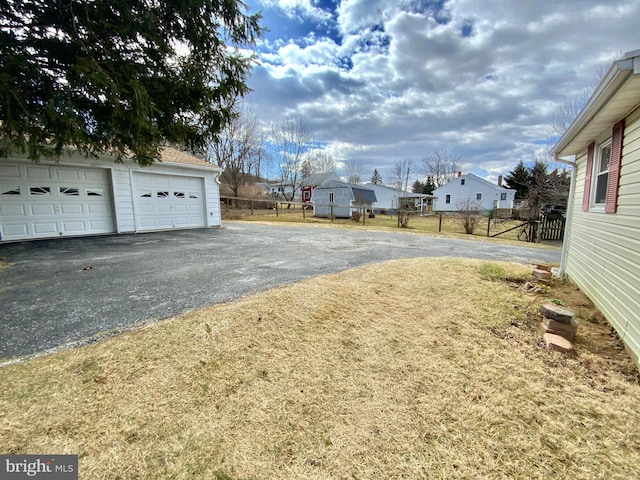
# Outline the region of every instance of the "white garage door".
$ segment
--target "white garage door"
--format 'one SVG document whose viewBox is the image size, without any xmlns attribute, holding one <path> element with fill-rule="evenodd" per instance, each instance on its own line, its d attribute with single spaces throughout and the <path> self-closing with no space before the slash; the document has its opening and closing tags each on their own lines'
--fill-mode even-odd
<svg viewBox="0 0 640 480">
<path fill-rule="evenodd" d="M 15 240 L 75 235 L 110 233 L 114 231 L 113 211 L 108 170 L 95 168 L 51 166 L 32 164 L 0 164 L 0 231 L 3 240 Z"/>
<path fill-rule="evenodd" d="M 135 172 L 134 177 L 134 194 L 136 206 L 137 231 L 183 228 L 205 227 L 205 215 L 203 178 L 196 177 Z"/>
</svg>

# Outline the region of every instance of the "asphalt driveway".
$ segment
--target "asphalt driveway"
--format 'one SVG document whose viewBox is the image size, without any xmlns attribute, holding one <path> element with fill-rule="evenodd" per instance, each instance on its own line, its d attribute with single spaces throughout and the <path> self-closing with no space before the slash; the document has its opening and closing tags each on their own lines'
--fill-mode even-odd
<svg viewBox="0 0 640 480">
<path fill-rule="evenodd" d="M 230 222 L 221 228 L 113 236 L 47 240 L 0 245 L 0 258 L 13 265 L 0 270 L 0 361 L 94 340 L 104 332 L 116 332 L 137 324 L 163 319 L 194 309 L 231 300 L 276 286 L 361 265 L 393 259 L 420 257 L 463 257 L 526 263 L 559 261 L 561 251 L 469 240 L 461 240 L 406 234 L 300 226 L 268 225 Z"/>
</svg>

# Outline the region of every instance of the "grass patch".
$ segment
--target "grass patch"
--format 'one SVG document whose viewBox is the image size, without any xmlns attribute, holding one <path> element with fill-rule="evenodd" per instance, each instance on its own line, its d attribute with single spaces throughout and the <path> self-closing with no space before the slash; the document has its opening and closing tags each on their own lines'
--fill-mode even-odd
<svg viewBox="0 0 640 480">
<path fill-rule="evenodd" d="M 366 218 L 363 226 L 362 221 L 358 223 L 350 219 L 335 219 L 332 223 L 330 219 L 314 217 L 312 210 L 306 210 L 303 217 L 302 209 L 298 208 L 280 210 L 278 217 L 273 210 L 254 210 L 253 216 L 249 210 L 237 209 L 231 209 L 223 216 L 223 220 L 277 223 L 292 223 L 319 226 L 325 225 L 340 228 L 354 228 L 446 236 L 447 237 L 490 241 L 495 242 L 516 242 L 521 245 L 527 244 L 517 239 L 517 229 L 494 238 L 487 237 L 488 218 L 483 218 L 479 227 L 473 235 L 466 234 L 457 219 L 450 215 L 443 215 L 441 224 L 439 215 L 411 216 L 407 228 L 399 228 L 397 216 L 377 214 L 375 218 Z M 503 231 L 520 224 L 520 221 L 510 220 L 491 221 L 491 235 Z M 531 243 L 527 246 L 535 246 L 540 245 Z"/>
<path fill-rule="evenodd" d="M 489 268 L 485 262 L 451 259 L 410 259 L 367 266 L 282 287 L 237 301 L 193 312 L 95 344 L 0 368 L 0 440 L 4 453 L 79 453 L 81 478 L 323 479 L 478 478 L 636 478 L 640 477 L 639 387 L 636 366 L 609 335 L 606 323 L 582 322 L 576 341 L 576 355 L 564 356 L 546 350 L 536 329 L 538 306 L 552 298 L 561 299 L 583 319 L 590 318 L 594 308 L 570 283 L 553 284 L 549 293 L 527 294 L 516 284 L 480 273 L 504 271 L 504 279 L 525 277 L 531 269 L 505 263 Z"/>
</svg>

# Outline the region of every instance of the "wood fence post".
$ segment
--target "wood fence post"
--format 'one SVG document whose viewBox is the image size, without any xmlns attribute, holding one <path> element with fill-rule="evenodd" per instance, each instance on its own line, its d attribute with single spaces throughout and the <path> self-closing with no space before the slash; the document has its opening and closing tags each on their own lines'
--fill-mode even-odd
<svg viewBox="0 0 640 480">
<path fill-rule="evenodd" d="M 440 234 L 442 227 L 442 213 L 440 213 L 439 216 L 439 230 L 438 230 Z"/>
<path fill-rule="evenodd" d="M 279 203 L 277 200 L 275 203 L 276 213 L 276 217 L 278 217 L 278 207 L 279 209 L 278 204 Z"/>
<path fill-rule="evenodd" d="M 255 215 L 254 214 L 254 207 L 253 198 L 250 199 L 250 204 L 251 216 Z"/>
<path fill-rule="evenodd" d="M 330 215 L 331 223 L 333 223 L 334 217 L 334 212 L 333 203 L 331 203 L 330 206 Z"/>
<path fill-rule="evenodd" d="M 490 212 L 488 217 L 487 232 L 487 237 L 491 236 L 490 235 L 490 232 L 492 216 L 493 211 L 491 212 Z"/>
<path fill-rule="evenodd" d="M 305 205 L 301 205 L 303 206 L 300 208 L 302 208 L 303 220 L 306 218 L 305 215 Z"/>
</svg>

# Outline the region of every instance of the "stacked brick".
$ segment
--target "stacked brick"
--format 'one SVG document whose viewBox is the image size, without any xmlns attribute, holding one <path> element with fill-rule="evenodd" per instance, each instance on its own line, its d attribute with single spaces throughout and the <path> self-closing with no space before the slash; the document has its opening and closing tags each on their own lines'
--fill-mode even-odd
<svg viewBox="0 0 640 480">
<path fill-rule="evenodd" d="M 546 284 L 550 283 L 552 276 L 551 270 L 550 266 L 542 264 L 537 264 L 532 273 L 533 277 L 538 281 Z"/>
<path fill-rule="evenodd" d="M 543 320 L 540 325 L 547 348 L 564 353 L 570 352 L 573 348 L 573 340 L 579 326 L 575 318 L 575 313 L 572 311 L 555 304 L 545 304 L 540 307 L 540 312 L 543 316 Z"/>
</svg>

